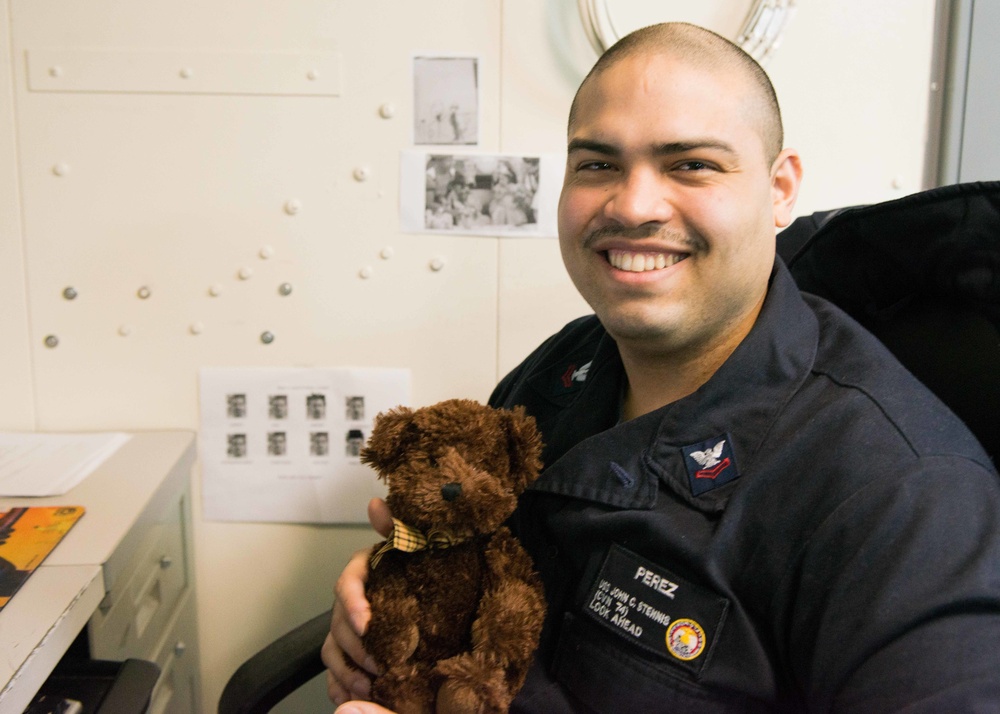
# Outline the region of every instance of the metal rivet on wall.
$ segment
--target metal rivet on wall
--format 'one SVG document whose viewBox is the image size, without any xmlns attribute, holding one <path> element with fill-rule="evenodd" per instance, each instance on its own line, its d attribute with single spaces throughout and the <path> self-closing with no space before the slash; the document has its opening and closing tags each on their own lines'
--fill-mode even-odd
<svg viewBox="0 0 1000 714">
<path fill-rule="evenodd" d="M 392 118 L 395 114 L 396 110 L 395 105 L 390 102 L 388 102 L 381 105 L 379 109 L 379 114 L 382 118 L 387 119 Z"/>
<path fill-rule="evenodd" d="M 131 325 L 127 324 L 122 324 L 118 330 L 118 334 L 123 337 L 126 337 L 132 334 L 133 329 Z"/>
<path fill-rule="evenodd" d="M 380 257 L 384 260 L 388 260 L 393 257 L 394 251 L 392 247 L 387 246 L 382 249 L 380 253 Z"/>
<path fill-rule="evenodd" d="M 373 274 L 373 270 L 370 266 L 366 266 L 359 271 L 359 278 L 368 280 L 367 279 L 371 278 Z"/>
<path fill-rule="evenodd" d="M 302 205 L 300 201 L 296 199 L 289 199 L 285 204 L 284 208 L 285 212 L 289 215 L 294 215 L 298 213 L 301 209 Z"/>
<path fill-rule="evenodd" d="M 45 346 L 49 348 L 53 348 L 57 347 L 59 343 L 59 339 L 54 335 L 49 335 L 44 338 L 44 342 Z"/>
<path fill-rule="evenodd" d="M 441 271 L 445 266 L 445 260 L 440 257 L 435 257 L 430 261 L 429 266 L 432 271 L 437 272 Z"/>
<path fill-rule="evenodd" d="M 183 67 L 179 72 L 179 76 L 183 79 L 188 79 L 192 77 L 194 73 L 192 67 Z"/>
<path fill-rule="evenodd" d="M 239 269 L 238 274 L 239 279 L 243 280 L 247 280 L 251 278 L 253 274 L 253 270 L 249 267 L 244 266 Z"/>
<path fill-rule="evenodd" d="M 151 289 L 147 286 L 141 286 L 136 293 L 139 298 L 144 300 L 149 298 L 151 295 Z"/>
<path fill-rule="evenodd" d="M 78 295 L 77 290 L 71 286 L 69 286 L 64 289 L 62 293 L 63 297 L 67 300 L 74 300 Z"/>
<path fill-rule="evenodd" d="M 278 291 L 281 296 L 287 296 L 291 294 L 293 290 L 293 287 L 290 283 L 286 282 L 279 285 Z"/>
<path fill-rule="evenodd" d="M 269 331 L 264 331 L 260 336 L 260 341 L 264 344 L 271 344 L 275 338 L 273 334 Z"/>
<path fill-rule="evenodd" d="M 306 75 L 309 80 L 312 81 L 319 79 L 320 74 L 315 68 L 311 68 Z"/>
<path fill-rule="evenodd" d="M 61 177 L 65 176 L 69 173 L 70 169 L 69 165 L 61 162 L 56 164 L 52 167 L 52 171 L 55 176 Z"/>
<path fill-rule="evenodd" d="M 371 174 L 370 168 L 366 166 L 361 166 L 354 169 L 353 174 L 354 179 L 359 182 L 363 182 L 369 179 Z"/>
<path fill-rule="evenodd" d="M 222 285 L 217 283 L 211 285 L 208 289 L 208 294 L 213 297 L 218 297 L 223 291 Z"/>
<path fill-rule="evenodd" d="M 189 330 L 192 335 L 200 335 L 204 330 L 204 323 L 197 321 L 189 325 Z"/>
<path fill-rule="evenodd" d="M 55 78 L 59 78 L 63 76 L 63 67 L 56 65 L 49 68 L 48 73 L 50 77 Z"/>
<path fill-rule="evenodd" d="M 274 248 L 269 245 L 264 245 L 259 251 L 259 257 L 264 260 L 266 260 L 272 257 L 274 253 Z"/>
</svg>

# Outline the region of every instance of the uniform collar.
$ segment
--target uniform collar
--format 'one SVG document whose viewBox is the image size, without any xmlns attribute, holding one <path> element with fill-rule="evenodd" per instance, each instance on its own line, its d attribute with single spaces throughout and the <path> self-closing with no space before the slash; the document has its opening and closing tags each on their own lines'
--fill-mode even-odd
<svg viewBox="0 0 1000 714">
<path fill-rule="evenodd" d="M 765 304 L 751 332 L 707 383 L 690 396 L 634 420 L 618 424 L 619 404 L 624 375 L 616 344 L 605 332 L 598 342 L 586 379 L 568 404 L 540 422 L 546 440 L 545 471 L 531 489 L 594 501 L 618 508 L 653 508 L 661 484 L 697 508 L 709 512 L 721 510 L 738 480 L 694 497 L 684 457 L 684 447 L 726 438 L 742 477 L 752 472 L 755 457 L 772 423 L 813 367 L 818 339 L 818 324 L 783 263 L 776 259 Z"/>
</svg>

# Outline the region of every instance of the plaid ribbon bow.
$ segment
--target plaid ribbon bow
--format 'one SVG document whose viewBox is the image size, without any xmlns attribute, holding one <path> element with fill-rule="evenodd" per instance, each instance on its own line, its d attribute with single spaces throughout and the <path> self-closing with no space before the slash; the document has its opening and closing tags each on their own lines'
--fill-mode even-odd
<svg viewBox="0 0 1000 714">
<path fill-rule="evenodd" d="M 462 543 L 470 537 L 466 534 L 458 534 L 446 531 L 433 530 L 425 534 L 421 531 L 405 524 L 400 520 L 393 518 L 394 527 L 390 536 L 377 552 L 373 554 L 370 564 L 374 569 L 388 551 L 395 550 L 410 553 L 428 549 L 444 549 Z"/>
</svg>

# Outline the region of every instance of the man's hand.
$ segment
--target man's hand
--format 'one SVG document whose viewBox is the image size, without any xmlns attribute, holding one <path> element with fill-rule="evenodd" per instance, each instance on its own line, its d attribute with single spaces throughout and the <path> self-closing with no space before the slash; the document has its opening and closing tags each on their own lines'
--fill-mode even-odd
<svg viewBox="0 0 1000 714">
<path fill-rule="evenodd" d="M 370 549 L 365 549 L 354 554 L 338 579 L 335 590 L 336 595 L 330 629 L 322 648 L 322 659 L 327 668 L 328 695 L 334 703 L 340 704 L 350 699 L 369 699 L 371 679 L 369 675 L 378 673 L 376 665 L 362 648 L 361 637 L 367 629 L 370 618 L 370 606 L 365 596 L 365 585 L 367 578 Z M 391 515 L 385 502 L 380 499 L 373 499 L 368 506 L 369 519 L 374 529 L 384 537 L 388 537 L 392 529 Z M 383 708 L 364 708 L 356 711 L 365 713 L 386 712 Z"/>
<path fill-rule="evenodd" d="M 352 701 L 344 704 L 336 709 L 335 714 L 394 714 L 393 712 L 378 705 L 370 702 L 360 701 L 362 702 Z"/>
</svg>

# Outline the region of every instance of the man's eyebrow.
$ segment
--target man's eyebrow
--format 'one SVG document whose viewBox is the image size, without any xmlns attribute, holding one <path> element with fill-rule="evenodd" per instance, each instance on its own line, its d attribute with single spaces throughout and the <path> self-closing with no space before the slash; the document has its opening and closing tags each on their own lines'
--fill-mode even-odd
<svg viewBox="0 0 1000 714">
<path fill-rule="evenodd" d="M 736 150 L 729 144 L 722 141 L 711 139 L 695 139 L 695 140 L 676 142 L 671 142 L 655 145 L 652 149 L 652 153 L 656 155 L 670 155 L 683 153 L 703 149 L 710 149 L 722 151 L 731 154 L 737 154 Z"/>
<path fill-rule="evenodd" d="M 731 154 L 737 154 L 736 150 L 728 143 L 712 139 L 696 139 L 687 141 L 668 142 L 651 146 L 651 154 L 659 156 L 666 156 L 684 153 L 701 149 L 710 149 L 722 151 Z M 568 154 L 577 151 L 589 151 L 610 156 L 619 156 L 622 152 L 621 148 L 613 144 L 584 138 L 575 138 L 568 143 Z"/>
<path fill-rule="evenodd" d="M 594 140 L 578 138 L 574 138 L 569 142 L 567 150 L 569 154 L 575 151 L 589 151 L 612 156 L 616 156 L 622 154 L 620 148 L 614 145 Z"/>
</svg>

